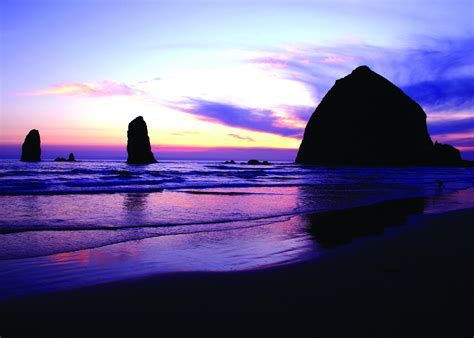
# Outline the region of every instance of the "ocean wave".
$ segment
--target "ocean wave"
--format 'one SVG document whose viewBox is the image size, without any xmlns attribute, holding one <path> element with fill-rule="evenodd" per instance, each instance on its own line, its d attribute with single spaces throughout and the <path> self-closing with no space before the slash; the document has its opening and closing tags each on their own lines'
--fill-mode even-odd
<svg viewBox="0 0 474 338">
<path fill-rule="evenodd" d="M 142 179 L 125 181 L 121 179 L 101 182 L 96 180 L 68 182 L 56 185 L 43 182 L 21 182 L 17 185 L 5 185 L 0 188 L 0 196 L 31 195 L 59 195 L 92 194 L 135 193 L 149 193 L 166 191 L 193 190 L 201 190 L 217 188 L 239 188 L 310 187 L 320 190 L 347 190 L 348 183 L 352 190 L 382 191 L 386 190 L 391 191 L 399 189 L 407 190 L 428 188 L 431 192 L 436 186 L 435 180 L 431 179 L 426 182 L 419 181 L 412 184 L 404 182 L 380 182 L 364 181 L 356 182 L 350 179 L 342 179 L 337 182 L 326 182 L 320 179 L 314 179 L 310 181 L 299 179 L 286 179 L 262 180 L 246 178 L 240 181 L 233 181 L 217 180 L 213 181 L 203 180 L 188 180 L 181 178 L 171 178 L 158 180 L 148 180 Z M 474 182 L 453 179 L 448 182 L 449 186 L 443 188 L 446 190 L 459 189 L 472 186 Z"/>
<path fill-rule="evenodd" d="M 294 212 L 278 213 L 270 215 L 251 217 L 247 217 L 225 218 L 209 220 L 204 220 L 196 222 L 179 222 L 157 223 L 133 225 L 111 226 L 99 226 L 95 225 L 83 226 L 44 226 L 36 224 L 34 225 L 17 225 L 13 228 L 0 228 L 0 235 L 33 232 L 55 232 L 62 231 L 60 232 L 95 231 L 99 230 L 104 231 L 112 231 L 149 228 L 163 228 L 187 226 L 221 224 L 254 221 L 258 221 L 284 217 L 291 217 L 302 214 L 302 211 L 292 211 Z"/>
<path fill-rule="evenodd" d="M 182 184 L 172 184 L 172 179 L 167 182 L 161 182 L 161 186 L 156 186 L 158 183 L 148 185 L 143 185 L 143 183 L 139 185 L 129 181 L 128 184 L 117 184 L 117 182 L 99 185 L 92 182 L 84 183 L 80 183 L 74 186 L 69 186 L 65 189 L 61 187 L 54 189 L 45 185 L 43 190 L 37 190 L 25 188 L 25 191 L 17 188 L 8 189 L 8 187 L 0 189 L 0 196 L 33 195 L 63 195 L 86 194 L 100 194 L 123 193 L 144 193 L 161 192 L 166 190 L 197 189 L 224 188 L 249 188 L 253 187 L 258 188 L 309 186 L 314 184 L 308 183 L 250 183 L 229 183 L 217 182 L 213 183 L 207 182 L 195 182 L 184 185 Z"/>
<path fill-rule="evenodd" d="M 292 163 L 276 163 L 266 166 L 231 165 L 213 162 L 186 162 L 164 161 L 152 166 L 130 166 L 122 162 L 115 161 L 70 163 L 42 162 L 32 165 L 17 161 L 0 161 L 0 195 L 32 195 L 121 193 L 134 192 L 153 192 L 165 190 L 247 187 L 281 187 L 296 186 L 338 184 L 349 186 L 363 182 L 390 183 L 394 186 L 432 187 L 435 181 L 440 178 L 445 182 L 445 188 L 451 185 L 462 186 L 474 183 L 474 170 L 463 168 L 340 168 L 333 170 L 323 167 L 303 166 Z"/>
<path fill-rule="evenodd" d="M 9 247 L 0 247 L 0 261 L 24 258 L 39 257 L 59 253 L 73 252 L 79 250 L 97 248 L 119 243 L 123 243 L 148 238 L 155 237 L 190 235 L 205 233 L 217 233 L 226 231 L 250 229 L 264 225 L 287 221 L 294 216 L 277 216 L 252 220 L 244 220 L 228 222 L 216 222 L 205 224 L 200 223 L 198 227 L 184 226 L 177 225 L 172 227 L 162 227 L 158 229 L 165 229 L 168 231 L 162 232 L 158 232 L 152 227 L 146 227 L 127 229 L 116 229 L 113 231 L 104 231 L 104 229 L 95 229 L 83 231 L 41 231 L 34 234 L 36 240 L 41 242 L 44 245 L 34 245 L 28 250 L 18 250 L 19 246 L 23 247 L 24 243 L 28 241 L 29 232 L 4 234 L 4 236 L 13 236 L 9 238 Z M 64 241 L 64 236 L 67 236 L 67 242 Z"/>
<path fill-rule="evenodd" d="M 162 192 L 165 188 L 157 187 L 153 188 L 145 187 L 133 187 L 126 189 L 122 187 L 103 189 L 86 189 L 82 188 L 82 189 L 53 190 L 33 190 L 29 189 L 27 190 L 16 189 L 12 190 L 4 189 L 0 190 L 0 196 L 36 196 L 71 195 L 87 195 L 106 194 L 129 193 L 155 193 Z"/>
<path fill-rule="evenodd" d="M 182 178 L 177 177 L 175 178 L 157 180 L 131 179 L 126 181 L 122 180 L 108 181 L 87 180 L 64 183 L 66 187 L 102 187 L 117 186 L 115 187 L 124 186 L 134 185 L 147 186 L 152 186 L 169 183 L 181 183 L 186 180 Z"/>
</svg>

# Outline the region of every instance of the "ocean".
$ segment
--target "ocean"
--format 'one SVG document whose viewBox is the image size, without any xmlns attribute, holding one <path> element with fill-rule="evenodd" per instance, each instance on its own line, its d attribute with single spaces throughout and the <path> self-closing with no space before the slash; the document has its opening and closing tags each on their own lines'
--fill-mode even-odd
<svg viewBox="0 0 474 338">
<path fill-rule="evenodd" d="M 122 161 L 98 161 L 25 163 L 15 160 L 0 160 L 0 290 L 0 299 L 32 293 L 71 288 L 159 273 L 186 271 L 228 271 L 260 268 L 303 260 L 325 252 L 308 231 L 303 215 L 333 210 L 345 209 L 403 197 L 430 196 L 445 196 L 474 187 L 474 168 L 333 168 L 298 165 L 290 162 L 276 162 L 264 167 L 244 164 L 226 164 L 216 161 L 166 161 L 144 166 L 128 165 Z M 438 198 L 433 200 L 431 211 L 461 208 L 466 198 L 448 199 L 440 203 Z"/>
</svg>

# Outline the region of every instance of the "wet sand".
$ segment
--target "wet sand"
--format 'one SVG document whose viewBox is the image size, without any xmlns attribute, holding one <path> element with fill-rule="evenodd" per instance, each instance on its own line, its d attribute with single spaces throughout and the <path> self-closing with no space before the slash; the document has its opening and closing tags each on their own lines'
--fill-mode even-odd
<svg viewBox="0 0 474 338">
<path fill-rule="evenodd" d="M 55 326 L 69 321 L 56 321 L 56 318 L 76 318 L 83 311 L 82 317 L 123 318 L 123 314 L 143 318 L 151 318 L 150 314 L 138 314 L 142 312 L 194 312 L 193 318 L 209 316 L 205 313 L 232 313 L 232 319 L 240 312 L 276 312 L 301 315 L 298 325 L 294 329 L 298 336 L 325 337 L 378 336 L 443 336 L 448 337 L 471 336 L 474 331 L 474 272 L 473 268 L 474 250 L 474 209 L 466 209 L 431 215 L 423 215 L 415 211 L 394 221 L 393 208 L 381 205 L 375 224 L 383 217 L 390 226 L 404 226 L 390 229 L 380 236 L 370 236 L 330 251 L 321 257 L 305 262 L 251 271 L 216 273 L 174 273 L 24 298 L 0 304 L 3 321 L 14 327 L 35 319 L 47 323 L 44 318 L 55 318 Z M 360 214 L 372 214 L 375 210 L 371 207 L 344 215 L 336 213 L 337 222 L 360 219 Z M 286 335 L 275 322 L 267 333 Z M 51 317 L 46 312 L 56 312 Z M 90 312 L 102 312 L 97 315 Z"/>
</svg>

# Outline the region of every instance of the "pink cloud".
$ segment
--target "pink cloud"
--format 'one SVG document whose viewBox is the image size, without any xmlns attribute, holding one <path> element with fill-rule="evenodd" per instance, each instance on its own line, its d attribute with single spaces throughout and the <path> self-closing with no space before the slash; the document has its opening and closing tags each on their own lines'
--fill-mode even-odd
<svg viewBox="0 0 474 338">
<path fill-rule="evenodd" d="M 321 61 L 324 63 L 338 63 L 351 62 L 355 59 L 352 57 L 344 57 L 334 56 L 330 56 L 325 58 Z"/>
<path fill-rule="evenodd" d="M 118 96 L 131 96 L 139 93 L 140 91 L 122 83 L 117 83 L 105 80 L 94 84 L 92 83 L 80 83 L 68 82 L 56 84 L 49 88 L 39 90 L 30 92 L 20 93 L 21 96 L 47 96 L 51 95 L 74 96 L 90 96 L 95 97 Z"/>
<path fill-rule="evenodd" d="M 453 141 L 465 139 L 474 137 L 474 134 L 471 132 L 459 132 L 459 133 L 439 134 L 432 136 L 433 141 L 436 140 L 440 142 L 453 142 Z"/>
<path fill-rule="evenodd" d="M 280 68 L 280 69 L 289 67 L 287 61 L 281 58 L 271 57 L 261 57 L 259 58 L 253 59 L 252 62 L 269 66 L 273 68 Z"/>
</svg>

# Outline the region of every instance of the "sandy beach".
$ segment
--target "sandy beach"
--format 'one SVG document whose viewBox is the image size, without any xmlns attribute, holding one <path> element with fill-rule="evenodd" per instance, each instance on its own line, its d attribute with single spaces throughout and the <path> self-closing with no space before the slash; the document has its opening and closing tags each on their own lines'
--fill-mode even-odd
<svg viewBox="0 0 474 338">
<path fill-rule="evenodd" d="M 53 312 L 61 318 L 76 318 L 71 313 L 100 312 L 105 318 L 143 312 L 194 312 L 204 317 L 205 313 L 276 312 L 309 316 L 312 322 L 297 326 L 301 335 L 321 337 L 358 336 L 440 336 L 451 337 L 470 336 L 474 329 L 472 320 L 474 300 L 474 274 L 472 270 L 474 227 L 474 209 L 464 209 L 438 214 L 409 216 L 404 226 L 390 229 L 382 235 L 368 237 L 338 248 L 320 257 L 305 262 L 249 271 L 217 273 L 173 273 L 73 290 L 23 298 L 1 304 L 2 316 L 12 328 L 19 325 L 25 318 L 52 318 L 46 313 Z M 403 225 L 405 220 L 394 223 L 388 215 L 386 221 L 392 225 Z M 364 211 L 374 213 L 374 205 Z M 382 208 L 380 203 L 375 208 Z"/>
</svg>

